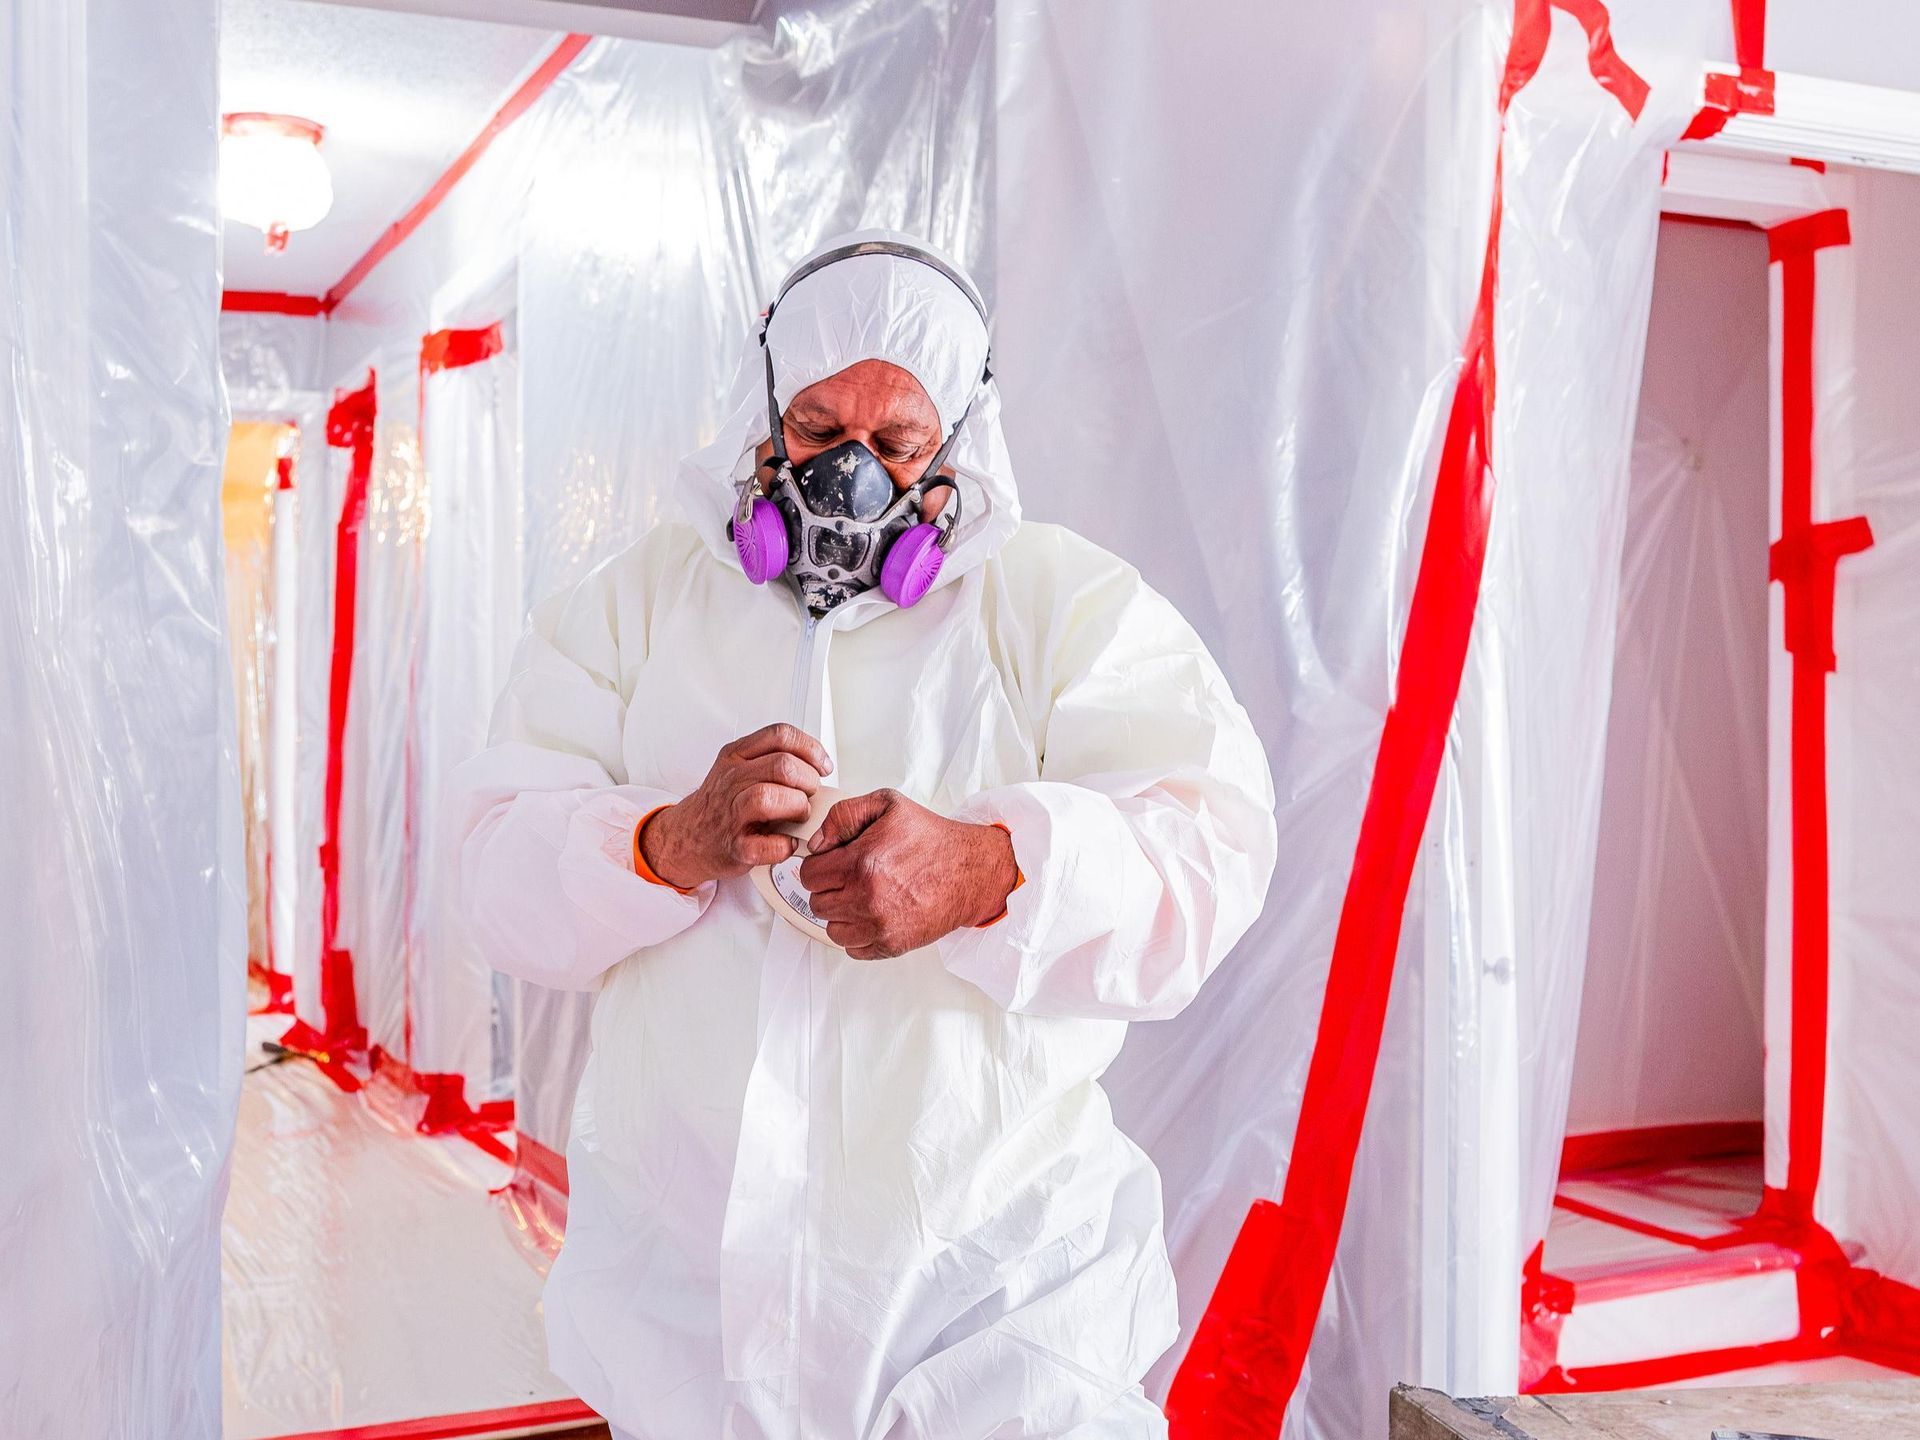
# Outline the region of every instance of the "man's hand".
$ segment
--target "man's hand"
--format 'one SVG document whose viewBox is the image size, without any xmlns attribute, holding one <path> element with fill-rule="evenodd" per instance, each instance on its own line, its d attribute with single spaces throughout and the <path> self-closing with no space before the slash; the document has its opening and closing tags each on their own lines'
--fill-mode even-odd
<svg viewBox="0 0 1920 1440">
<path fill-rule="evenodd" d="M 743 874 L 755 866 L 777 863 L 792 856 L 799 842 L 773 827 L 806 820 L 811 798 L 833 766 L 820 742 L 792 725 L 773 724 L 723 746 L 701 786 L 683 800 L 658 813 L 646 827 L 641 843 L 645 860 L 657 876 L 682 889 L 692 889 L 713 879 Z"/>
<path fill-rule="evenodd" d="M 949 820 L 890 789 L 838 801 L 827 813 L 797 874 L 817 917 L 826 922 L 829 938 L 857 960 L 885 959 L 928 945 L 958 928 L 985 923 L 1000 914 L 1019 876 L 1010 838 L 1003 828 Z"/>
</svg>

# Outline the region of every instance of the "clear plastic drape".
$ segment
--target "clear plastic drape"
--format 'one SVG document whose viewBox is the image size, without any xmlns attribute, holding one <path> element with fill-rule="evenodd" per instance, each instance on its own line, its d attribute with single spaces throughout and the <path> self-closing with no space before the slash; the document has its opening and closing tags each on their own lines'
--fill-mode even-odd
<svg viewBox="0 0 1920 1440">
<path fill-rule="evenodd" d="M 1838 1236 L 1864 1246 L 1863 1265 L 1908 1285 L 1920 1285 L 1920 1229 L 1913 1222 L 1920 1185 L 1920 1113 L 1914 1104 L 1914 1036 L 1920 1029 L 1920 969 L 1913 963 L 1920 932 L 1920 887 L 1913 883 L 1911 858 L 1920 851 L 1920 756 L 1914 716 L 1920 703 L 1920 408 L 1913 403 L 1912 377 L 1920 370 L 1920 295 L 1913 283 L 1916 234 L 1920 234 L 1920 177 L 1862 171 L 1852 177 L 1850 246 L 1834 251 L 1815 301 L 1816 316 L 1853 355 L 1849 372 L 1815 377 L 1837 433 L 1825 453 L 1816 452 L 1815 501 L 1819 520 L 1865 516 L 1872 528 L 1872 547 L 1839 562 L 1835 589 L 1834 671 L 1827 681 L 1831 953 L 1825 1155 L 1815 1214 Z M 1839 283 L 1838 265 L 1851 267 L 1851 287 Z M 1776 867 L 1774 887 L 1791 883 Z"/>
<path fill-rule="evenodd" d="M 1494 117 L 1485 103 L 1450 136 L 1454 88 L 1491 75 L 1498 35 L 1475 23 L 1478 6 L 1287 7 L 1259 14 L 1232 4 L 1128 14 L 1086 4 L 1007 7 L 1001 33 L 997 364 L 1026 506 L 1036 518 L 1065 522 L 1133 561 L 1198 627 L 1267 741 L 1279 797 L 1280 859 L 1263 918 L 1180 1019 L 1135 1028 L 1106 1082 L 1120 1122 L 1160 1167 L 1185 1338 L 1190 1338 L 1250 1203 L 1279 1196 L 1337 917 L 1418 553 L 1420 506 L 1472 296 L 1476 247 L 1483 244 Z M 1420 1012 L 1404 984 L 1390 1024 L 1341 1267 L 1307 1385 L 1325 1434 L 1378 1434 L 1389 1384 L 1418 1373 Z M 1408 921 L 1401 979 L 1417 982 L 1422 926 Z M 1157 1366 L 1149 1389 L 1163 1396 L 1184 1344 Z M 1269 83 L 1276 55 L 1289 56 L 1287 85 Z M 1322 1386 L 1323 1358 L 1344 1380 Z"/>
<path fill-rule="evenodd" d="M 425 497 L 422 611 L 412 686 L 414 701 L 413 845 L 418 887 L 412 898 L 407 951 L 413 967 L 409 1067 L 423 1074 L 462 1077 L 469 1106 L 485 1100 L 506 1057 L 495 1057 L 494 975 L 464 925 L 444 836 L 446 825 L 440 776 L 484 745 L 488 714 L 506 679 L 515 634 L 524 616 L 521 565 L 523 511 L 517 359 L 510 348 L 479 362 L 427 376 L 422 438 Z"/>
<path fill-rule="evenodd" d="M 297 626 L 295 763 L 293 828 L 295 836 L 295 947 L 292 963 L 294 1013 L 317 1028 L 323 1023 L 320 982 L 323 888 L 320 854 L 325 834 L 325 797 L 328 756 L 328 724 L 334 642 L 336 545 L 347 474 L 347 453 L 327 444 L 325 403 L 318 405 L 311 425 L 303 423 L 296 491 L 298 597 L 296 619 L 282 622 Z"/>
<path fill-rule="evenodd" d="M 231 428 L 222 487 L 222 500 L 229 651 L 236 702 L 237 747 L 244 831 L 248 963 L 250 972 L 264 975 L 274 967 L 270 902 L 273 687 L 277 651 L 273 527 L 282 427 L 269 422 L 239 421 Z"/>
<path fill-rule="evenodd" d="M 1497 91 L 1513 7 L 1377 5 L 1251 14 L 1236 5 L 1115 16 L 1096 5 L 1002 6 L 998 163 L 999 369 L 1032 513 L 1067 522 L 1133 559 L 1199 626 L 1265 735 L 1281 799 L 1281 862 L 1263 919 L 1191 1011 L 1167 1025 L 1137 1027 L 1107 1080 L 1120 1118 L 1160 1163 L 1188 1335 L 1252 1200 L 1282 1193 L 1292 1134 L 1360 815 L 1395 675 L 1439 441 L 1487 238 Z M 1555 11 L 1544 66 L 1514 100 L 1505 138 L 1506 189 L 1495 341 L 1492 533 L 1467 673 L 1400 938 L 1395 984 L 1344 1231 L 1294 1421 L 1300 1435 L 1380 1434 L 1390 1384 L 1411 1377 L 1483 1393 L 1515 1384 L 1521 1261 L 1543 1233 L 1561 1136 L 1586 927 L 1630 427 L 1651 269 L 1661 155 L 1697 103 L 1697 67 L 1724 12 L 1613 6 L 1617 51 L 1653 88 L 1638 121 L 1588 70 L 1589 46 L 1576 17 Z"/>
<path fill-rule="evenodd" d="M 158 8 L 133 0 L 19 0 L 0 9 L 0 434 L 0 924 L 9 952 L 0 973 L 0 1241 L 8 1257 L 0 1308 L 5 1424 L 10 1434 L 212 1440 L 220 1434 L 219 1227 L 238 1089 L 245 965 L 243 858 L 222 572 L 220 478 L 227 428 L 217 337 L 215 4 L 193 0 Z"/>
<path fill-rule="evenodd" d="M 1568 1129 L 1582 1133 L 1691 1122 L 1761 1119 L 1762 1002 L 1767 906 L 1769 407 L 1767 244 L 1760 231 L 1663 222 L 1635 435 L 1592 918 Z"/>
<path fill-rule="evenodd" d="M 973 0 L 878 7 L 849 3 L 777 6 L 766 31 L 708 53 L 598 40 L 329 321 L 328 374 L 341 384 L 379 368 L 385 465 L 416 412 L 412 357 L 427 330 L 499 319 L 446 294 L 455 277 L 490 268 L 515 306 L 525 411 L 523 606 L 561 589 L 658 519 L 673 461 L 709 436 L 736 340 L 786 264 L 826 234 L 867 224 L 909 228 L 960 254 L 997 301 L 996 361 L 1027 507 L 1125 554 L 1196 623 L 1261 727 L 1282 795 L 1283 861 L 1262 923 L 1186 1017 L 1137 1029 L 1108 1079 L 1120 1117 L 1160 1164 L 1189 1335 L 1252 1200 L 1279 1195 L 1368 780 L 1390 701 L 1444 425 L 1489 238 L 1499 84 L 1514 7 L 1505 3 L 1181 9 Z M 1309 1370 L 1300 1434 L 1377 1433 L 1390 1383 L 1410 1376 L 1485 1391 L 1515 1383 L 1521 1262 L 1543 1233 L 1564 1120 L 1588 918 L 1634 403 L 1652 264 L 1661 152 L 1694 111 L 1701 58 L 1726 51 L 1723 6 L 1616 5 L 1611 32 L 1623 61 L 1653 86 L 1638 115 L 1598 79 L 1578 16 L 1554 10 L 1544 65 L 1514 102 L 1506 129 L 1492 527 L 1473 649 L 1400 939 L 1396 984 L 1347 1224 Z M 349 879 L 355 958 L 371 1016 L 393 1013 L 404 897 L 381 864 L 404 829 L 405 753 L 369 729 L 350 742 L 364 775 Z M 521 988 L 516 1123 L 541 1148 L 560 1151 L 586 1035 L 586 999 Z M 446 681 L 414 654 L 408 552 L 376 549 L 367 550 L 388 602 L 362 612 L 354 704 L 400 703 L 405 674 L 430 691 Z M 1152 1377 L 1164 1394 L 1178 1351 Z"/>
<path fill-rule="evenodd" d="M 1306 1067 L 1375 752 L 1391 703 L 1444 422 L 1489 235 L 1500 73 L 1515 7 L 1500 0 L 1278 7 L 967 0 L 773 5 L 764 30 L 712 52 L 597 41 L 324 328 L 273 317 L 214 326 L 214 6 L 23 0 L 0 19 L 6 439 L 0 459 L 0 713 L 17 745 L 1 779 L 0 906 L 17 952 L 0 1009 L 6 1112 L 8 1282 L 0 1347 L 18 1371 L 9 1416 L 25 1432 L 187 1436 L 216 1434 L 216 1228 L 237 1079 L 244 876 L 218 531 L 222 349 L 260 415 L 378 369 L 380 418 L 354 635 L 333 634 L 334 545 L 347 458 L 301 422 L 297 1007 L 318 1019 L 319 870 L 331 657 L 352 639 L 340 927 L 373 1043 L 404 1055 L 431 906 L 431 774 L 474 723 L 482 668 L 523 612 L 654 523 L 674 460 L 709 436 L 735 343 L 783 267 L 826 234 L 867 224 L 909 228 L 961 255 L 997 302 L 996 364 L 1028 508 L 1124 553 L 1197 624 L 1262 729 L 1280 791 L 1284 858 L 1262 923 L 1185 1017 L 1137 1030 L 1108 1079 L 1120 1117 L 1159 1162 L 1189 1335 L 1250 1202 L 1283 1189 Z M 1638 574 L 1628 456 L 1652 266 L 1660 154 L 1693 112 L 1700 61 L 1729 55 L 1724 4 L 1619 0 L 1610 41 L 1653 89 L 1639 113 L 1597 76 L 1592 2 L 1553 10 L 1544 66 L 1515 99 L 1505 132 L 1490 539 L 1472 648 L 1398 948 L 1396 986 L 1344 1234 L 1293 1429 L 1302 1436 L 1378 1433 L 1388 1385 L 1408 1376 L 1476 1392 L 1512 1387 L 1522 1261 L 1543 1232 L 1567 1106 L 1599 833 L 1617 605 Z M 1851 1061 L 1832 1081 L 1828 1217 L 1896 1277 L 1920 1279 L 1908 1215 L 1920 1150 L 1902 1122 L 1912 895 L 1904 873 L 1914 619 L 1902 588 L 1916 526 L 1910 310 L 1897 241 L 1915 229 L 1910 192 L 1861 189 L 1857 464 L 1822 494 L 1830 513 L 1867 513 L 1877 542 L 1842 573 L 1833 688 L 1834 1029 Z M 438 569 L 419 455 L 419 339 L 442 324 L 493 321 L 448 287 L 483 259 L 517 312 L 525 398 L 522 551 L 488 550 L 503 613 L 474 629 L 471 670 L 440 660 L 432 600 L 459 579 Z M 581 998 L 521 994 L 519 1125 L 557 1152 L 587 1034 Z M 1807 6 L 1780 11 L 1770 63 L 1823 70 Z M 447 1067 L 480 1065 L 473 993 L 447 1035 Z M 486 443 L 477 406 L 448 444 Z"/>
<path fill-rule="evenodd" d="M 291 424 L 292 488 L 276 494 L 273 522 L 275 675 L 269 715 L 272 799 L 269 808 L 274 984 L 307 996 L 302 1014 L 317 1015 L 321 883 L 318 857 L 325 774 L 327 701 L 332 649 L 332 565 L 340 496 L 326 441 L 325 323 L 321 318 L 229 311 L 220 316 L 221 367 L 235 420 Z M 277 1004 L 295 1003 L 293 997 L 275 996 Z"/>
</svg>

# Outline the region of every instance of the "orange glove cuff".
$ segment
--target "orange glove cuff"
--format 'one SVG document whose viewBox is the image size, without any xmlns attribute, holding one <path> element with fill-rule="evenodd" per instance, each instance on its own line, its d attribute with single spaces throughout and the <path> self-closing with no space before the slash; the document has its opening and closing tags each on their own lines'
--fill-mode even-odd
<svg viewBox="0 0 1920 1440">
<path fill-rule="evenodd" d="M 644 815 L 635 827 L 632 844 L 632 856 L 635 873 L 643 880 L 675 890 L 678 894 L 689 895 L 694 891 L 680 887 L 658 875 L 647 862 L 643 849 L 642 840 L 648 824 L 657 816 L 672 806 L 670 802 L 650 810 Z"/>
<path fill-rule="evenodd" d="M 987 921 L 979 922 L 972 928 L 986 928 L 995 924 L 1005 918 L 1009 909 L 1004 903 L 1002 909 Z M 1016 856 L 1016 880 L 1012 890 L 1018 890 L 1024 883 L 1024 874 L 1019 868 Z M 994 821 L 989 823 L 1005 832 L 1011 837 L 1011 830 L 1004 822 Z"/>
</svg>

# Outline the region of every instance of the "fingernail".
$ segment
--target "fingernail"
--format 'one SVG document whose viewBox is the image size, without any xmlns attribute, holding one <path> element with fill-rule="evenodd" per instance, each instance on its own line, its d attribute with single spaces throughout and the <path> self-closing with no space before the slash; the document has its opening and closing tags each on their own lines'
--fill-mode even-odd
<svg viewBox="0 0 1920 1440">
<path fill-rule="evenodd" d="M 819 846 L 823 838 L 823 831 L 818 830 L 806 841 L 806 847 L 810 852 L 816 850 Z"/>
</svg>

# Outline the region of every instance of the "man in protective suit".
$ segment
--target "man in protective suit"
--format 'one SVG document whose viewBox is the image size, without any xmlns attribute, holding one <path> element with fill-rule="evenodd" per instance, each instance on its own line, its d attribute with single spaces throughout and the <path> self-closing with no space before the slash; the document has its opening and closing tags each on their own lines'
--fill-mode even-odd
<svg viewBox="0 0 1920 1440">
<path fill-rule="evenodd" d="M 495 966 L 541 985 L 595 990 L 591 1051 L 572 1116 L 568 1234 L 546 1290 L 551 1367 L 622 1434 L 654 1440 L 1163 1435 L 1166 1425 L 1139 1382 L 1179 1330 L 1156 1171 L 1115 1125 L 1099 1082 L 1132 1021 L 1176 1014 L 1258 914 L 1275 857 L 1272 784 L 1259 740 L 1199 638 L 1134 569 L 1062 527 L 1021 522 L 977 289 L 953 262 L 905 236 L 863 233 L 831 243 L 793 272 L 749 345 L 719 437 L 680 467 L 683 521 L 664 523 L 534 614 L 482 752 L 458 771 L 463 905 Z"/>
</svg>

